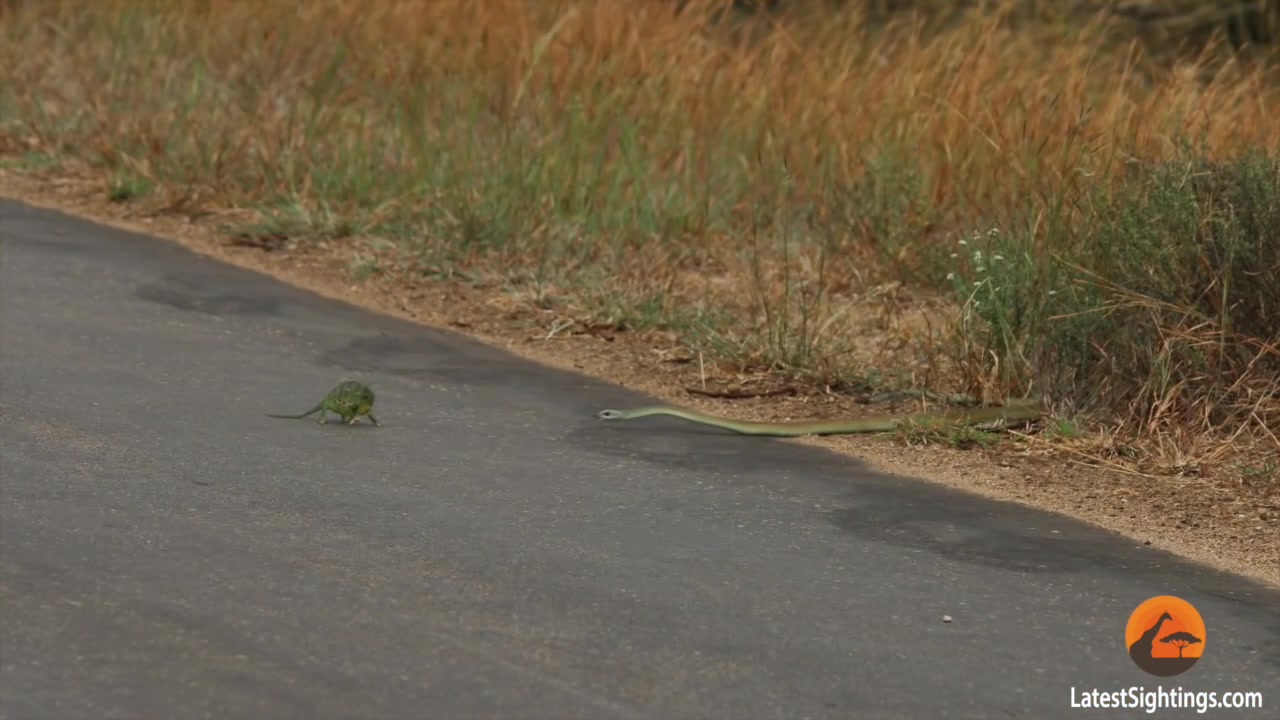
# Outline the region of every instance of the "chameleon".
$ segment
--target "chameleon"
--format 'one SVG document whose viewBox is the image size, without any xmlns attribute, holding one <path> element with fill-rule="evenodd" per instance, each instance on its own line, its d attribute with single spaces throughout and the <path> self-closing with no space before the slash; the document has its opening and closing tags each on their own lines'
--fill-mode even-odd
<svg viewBox="0 0 1280 720">
<path fill-rule="evenodd" d="M 345 423 L 353 425 L 362 416 L 367 416 L 376 427 L 382 425 L 372 414 L 375 397 L 373 390 L 366 385 L 356 381 L 343 381 L 331 390 L 315 407 L 301 414 L 293 415 L 267 414 L 270 418 L 300 419 L 319 412 L 319 424 L 326 424 L 326 412 L 332 412 L 340 416 Z"/>
<path fill-rule="evenodd" d="M 599 412 L 598 417 L 603 420 L 628 420 L 655 415 L 667 415 L 745 435 L 787 437 L 884 432 L 892 431 L 905 422 L 938 422 L 963 425 L 977 425 L 1000 424 L 1037 419 L 1044 413 L 1040 403 L 1030 400 L 1016 400 L 1003 407 L 974 408 L 935 414 L 925 413 L 900 416 L 883 416 L 844 420 L 824 420 L 801 422 L 763 422 L 736 420 L 669 406 L 652 406 L 626 410 L 607 409 Z"/>
</svg>

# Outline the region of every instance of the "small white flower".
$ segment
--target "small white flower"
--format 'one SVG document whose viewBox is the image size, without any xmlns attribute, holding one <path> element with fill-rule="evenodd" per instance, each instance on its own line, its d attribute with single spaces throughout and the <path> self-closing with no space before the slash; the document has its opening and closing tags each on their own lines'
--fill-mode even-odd
<svg viewBox="0 0 1280 720">
<path fill-rule="evenodd" d="M 996 254 L 991 257 L 995 261 L 1000 261 L 1004 260 L 1003 256 L 999 255 L 1000 254 Z"/>
<path fill-rule="evenodd" d="M 951 253 L 950 256 L 953 260 L 954 259 L 958 258 L 958 253 Z"/>
<path fill-rule="evenodd" d="M 1058 291 L 1054 290 L 1050 290 L 1047 294 L 1051 296 L 1056 295 Z"/>
<path fill-rule="evenodd" d="M 953 280 L 955 276 L 953 272 L 949 272 L 945 278 L 949 281 Z"/>
<path fill-rule="evenodd" d="M 967 241 L 963 239 L 962 239 L 958 241 L 960 246 L 967 246 Z"/>
</svg>

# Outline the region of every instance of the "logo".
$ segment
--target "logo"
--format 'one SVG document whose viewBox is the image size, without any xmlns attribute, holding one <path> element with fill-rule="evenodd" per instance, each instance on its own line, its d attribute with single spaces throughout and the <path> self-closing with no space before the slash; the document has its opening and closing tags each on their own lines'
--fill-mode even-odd
<svg viewBox="0 0 1280 720">
<path fill-rule="evenodd" d="M 1131 658 L 1138 667 L 1149 674 L 1160 677 L 1172 677 L 1186 672 L 1201 658 L 1207 637 L 1205 624 L 1199 612 L 1188 602 L 1173 596 L 1157 596 L 1144 601 L 1132 613 L 1125 629 L 1125 642 Z"/>
</svg>

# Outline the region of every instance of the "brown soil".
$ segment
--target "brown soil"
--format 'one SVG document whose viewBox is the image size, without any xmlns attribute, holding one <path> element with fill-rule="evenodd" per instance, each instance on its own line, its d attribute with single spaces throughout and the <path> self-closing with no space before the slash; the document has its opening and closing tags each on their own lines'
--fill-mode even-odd
<svg viewBox="0 0 1280 720">
<path fill-rule="evenodd" d="M 221 228 L 236 218 L 230 213 L 212 215 L 195 222 L 181 216 L 146 216 L 127 205 L 107 202 L 100 182 L 70 178 L 46 178 L 0 169 L 0 195 L 38 206 L 56 209 L 110 225 L 170 239 L 194 251 L 365 308 L 465 334 L 531 360 L 601 378 L 672 403 L 746 419 L 797 419 L 906 411 L 906 406 L 869 408 L 850 396 L 805 386 L 763 397 L 728 399 L 708 397 L 685 389 L 780 390 L 763 378 L 725 376 L 707 369 L 665 333 L 627 333 L 567 321 L 495 286 L 482 287 L 454 281 L 431 281 L 405 272 L 409 264 L 354 239 L 337 244 L 309 243 L 272 250 L 233 244 Z M 1280 498 L 1273 489 L 1246 486 L 1237 478 L 1204 473 L 1190 477 L 1146 475 L 1106 464 L 1104 438 L 1082 439 L 1074 445 L 1047 443 L 1030 434 L 988 449 L 955 449 L 939 444 L 913 445 L 894 435 L 857 435 L 793 440 L 854 456 L 881 472 L 913 476 L 987 496 L 1063 513 L 1121 533 L 1132 540 L 1280 587 Z M 358 279 L 350 261 L 354 250 L 379 258 L 380 272 Z"/>
</svg>

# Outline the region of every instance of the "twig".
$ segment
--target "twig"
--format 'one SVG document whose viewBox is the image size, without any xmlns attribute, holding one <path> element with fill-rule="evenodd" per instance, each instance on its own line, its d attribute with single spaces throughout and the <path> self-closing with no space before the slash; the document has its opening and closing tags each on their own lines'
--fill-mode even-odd
<svg viewBox="0 0 1280 720">
<path fill-rule="evenodd" d="M 781 395 L 796 395 L 797 389 L 793 386 L 785 386 L 785 387 L 767 390 L 711 390 L 703 388 L 686 387 L 685 391 L 689 393 L 713 398 L 730 399 L 744 399 L 760 397 L 769 397 Z"/>
<path fill-rule="evenodd" d="M 553 323 L 551 328 L 542 340 L 549 341 L 556 335 L 563 330 L 570 327 L 575 323 L 571 320 L 556 320 Z"/>
<path fill-rule="evenodd" d="M 908 398 L 934 401 L 957 405 L 974 405 L 978 404 L 977 400 L 966 394 L 959 394 L 945 395 L 933 391 L 918 389 L 899 390 L 883 392 L 858 400 L 865 404 L 874 404 Z"/>
</svg>

